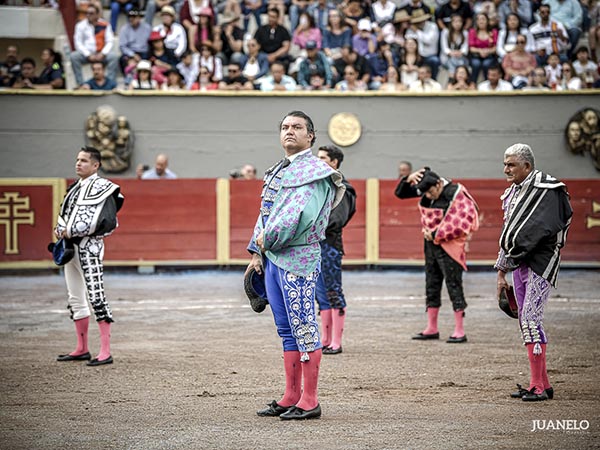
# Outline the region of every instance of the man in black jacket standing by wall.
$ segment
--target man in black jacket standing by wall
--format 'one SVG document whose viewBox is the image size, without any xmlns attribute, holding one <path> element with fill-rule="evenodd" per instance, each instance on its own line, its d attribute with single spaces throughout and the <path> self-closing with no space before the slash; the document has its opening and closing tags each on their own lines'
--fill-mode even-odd
<svg viewBox="0 0 600 450">
<path fill-rule="evenodd" d="M 346 303 L 342 288 L 342 258 L 344 254 L 343 246 L 342 231 L 355 212 L 356 198 L 356 191 L 344 177 L 343 182 L 346 187 L 346 191 L 340 204 L 332 210 L 326 232 L 326 239 L 321 242 L 321 251 L 322 257 L 321 266 L 322 272 L 317 281 L 316 296 L 319 305 L 322 324 L 322 332 L 323 354 L 335 354 L 342 353 L 342 337 L 345 320 Z M 345 154 L 337 147 L 332 145 L 320 147 L 316 156 L 338 171 Z"/>
</svg>

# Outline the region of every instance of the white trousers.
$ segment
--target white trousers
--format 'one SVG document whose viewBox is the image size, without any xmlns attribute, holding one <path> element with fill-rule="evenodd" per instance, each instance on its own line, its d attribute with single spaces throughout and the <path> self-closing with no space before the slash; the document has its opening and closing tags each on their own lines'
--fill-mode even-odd
<svg viewBox="0 0 600 450">
<path fill-rule="evenodd" d="M 91 316 L 90 303 L 97 321 L 105 320 L 112 323 L 112 314 L 104 294 L 102 258 L 105 250 L 102 239 L 85 238 L 79 246 L 75 245 L 75 254 L 72 260 L 64 266 L 64 270 L 68 293 L 68 307 L 71 312 L 71 319 L 76 320 Z"/>
</svg>

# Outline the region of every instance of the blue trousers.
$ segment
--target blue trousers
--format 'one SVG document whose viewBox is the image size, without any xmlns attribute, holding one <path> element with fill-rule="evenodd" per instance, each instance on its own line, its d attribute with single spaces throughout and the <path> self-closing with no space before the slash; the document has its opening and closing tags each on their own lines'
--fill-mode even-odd
<svg viewBox="0 0 600 450">
<path fill-rule="evenodd" d="M 342 309 L 346 307 L 346 303 L 342 287 L 342 253 L 334 247 L 324 242 L 321 242 L 322 268 L 321 276 L 317 279 L 316 296 L 320 310 L 337 309 Z"/>
<path fill-rule="evenodd" d="M 303 353 L 303 360 L 308 359 L 307 353 L 314 352 L 322 347 L 314 306 L 315 298 L 315 285 L 320 273 L 318 269 L 307 277 L 300 277 L 278 267 L 266 258 L 264 262 L 265 284 L 269 303 L 274 319 L 278 334 L 281 337 L 284 351 L 298 351 Z"/>
</svg>

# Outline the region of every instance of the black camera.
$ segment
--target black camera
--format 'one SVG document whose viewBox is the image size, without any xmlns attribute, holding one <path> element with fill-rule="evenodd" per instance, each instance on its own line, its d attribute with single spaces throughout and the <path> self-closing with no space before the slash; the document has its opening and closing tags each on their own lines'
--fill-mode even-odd
<svg viewBox="0 0 600 450">
<path fill-rule="evenodd" d="M 229 177 L 233 179 L 237 179 L 242 177 L 241 171 L 238 169 L 233 169 L 229 171 Z"/>
</svg>

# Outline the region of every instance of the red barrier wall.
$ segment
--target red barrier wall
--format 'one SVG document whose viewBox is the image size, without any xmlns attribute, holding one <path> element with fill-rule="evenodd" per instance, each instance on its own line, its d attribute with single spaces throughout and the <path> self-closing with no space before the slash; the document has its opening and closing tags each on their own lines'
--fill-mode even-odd
<svg viewBox="0 0 600 450">
<path fill-rule="evenodd" d="M 120 226 L 107 241 L 106 260 L 115 264 L 144 264 L 177 263 L 194 264 L 237 263 L 248 258 L 246 247 L 258 214 L 262 181 L 231 181 L 229 185 L 229 255 L 223 246 L 218 252 L 217 204 L 228 200 L 221 195 L 227 190 L 217 191 L 217 179 L 189 179 L 148 181 L 114 179 L 121 187 L 126 199 L 119 217 Z M 51 239 L 57 209 L 64 191 L 64 179 L 2 179 L 0 183 L 0 268 L 29 267 L 51 267 L 50 255 L 45 248 Z M 367 261 L 374 264 L 423 259 L 423 242 L 416 199 L 400 200 L 393 195 L 397 180 L 380 180 L 379 188 L 379 258 Z M 566 180 L 574 212 L 566 247 L 562 252 L 563 261 L 600 263 L 600 180 Z M 497 244 L 502 222 L 499 197 L 507 186 L 503 180 L 469 180 L 462 181 L 478 202 L 480 209 L 481 225 L 469 244 L 469 262 L 496 260 Z M 366 180 L 350 180 L 357 192 L 357 213 L 345 230 L 346 261 L 367 262 L 366 244 L 376 235 L 367 236 L 366 206 L 367 202 Z M 222 215 L 226 215 L 228 210 L 222 209 Z M 228 236 L 221 229 L 221 236 Z"/>
<path fill-rule="evenodd" d="M 246 249 L 253 232 L 254 227 L 258 216 L 260 205 L 260 197 L 263 183 L 262 180 L 232 180 L 230 183 L 230 256 L 234 259 L 248 259 L 249 261 L 250 256 Z"/>
<path fill-rule="evenodd" d="M 215 179 L 145 180 L 115 179 L 125 197 L 125 203 L 119 214 L 119 227 L 108 240 L 106 255 L 106 260 L 137 261 L 162 261 L 209 260 L 216 259 L 216 196 Z"/>
<path fill-rule="evenodd" d="M 418 207 L 418 199 L 401 200 L 394 196 L 394 191 L 398 182 L 394 180 L 381 180 L 380 185 L 380 259 L 423 259 L 423 244 Z M 593 201 L 600 202 L 600 180 L 566 180 L 574 212 L 566 246 L 561 253 L 564 261 L 600 261 L 600 223 L 588 229 L 589 218 L 600 218 L 600 212 L 593 213 Z M 455 180 L 463 183 L 476 200 L 480 209 L 480 229 L 473 235 L 469 244 L 468 261 L 483 260 L 495 260 L 498 250 L 498 241 L 503 221 L 500 200 L 499 198 L 508 185 L 502 180 L 470 180 Z"/>
</svg>

